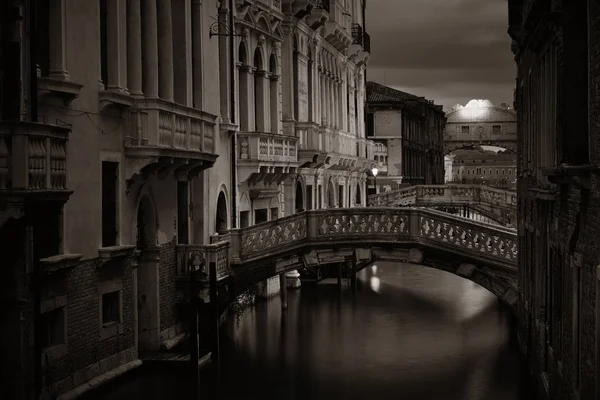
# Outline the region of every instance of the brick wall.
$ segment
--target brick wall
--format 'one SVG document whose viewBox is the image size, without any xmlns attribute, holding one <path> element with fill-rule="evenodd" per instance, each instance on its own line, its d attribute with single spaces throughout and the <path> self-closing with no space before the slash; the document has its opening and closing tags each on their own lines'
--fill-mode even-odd
<svg viewBox="0 0 600 400">
<path fill-rule="evenodd" d="M 52 395 L 63 393 L 109 370 L 136 358 L 135 341 L 134 311 L 135 301 L 133 290 L 132 269 L 128 260 L 114 265 L 102 265 L 95 259 L 82 262 L 69 271 L 59 272 L 45 279 L 41 301 L 66 297 L 67 339 L 67 349 L 64 355 L 44 357 L 44 377 Z M 104 334 L 101 322 L 101 293 L 99 289 L 104 282 L 116 282 L 121 288 L 121 302 L 122 322 L 117 325 L 111 335 Z M 119 353 L 129 352 L 127 357 L 119 357 Z M 105 360 L 112 358 L 110 366 Z"/>
<path fill-rule="evenodd" d="M 176 261 L 176 237 L 173 240 L 162 245 L 160 249 L 160 261 L 159 265 L 160 281 L 159 287 L 160 299 L 160 323 L 161 331 L 171 328 L 177 323 L 176 304 L 177 295 L 175 283 Z"/>
</svg>

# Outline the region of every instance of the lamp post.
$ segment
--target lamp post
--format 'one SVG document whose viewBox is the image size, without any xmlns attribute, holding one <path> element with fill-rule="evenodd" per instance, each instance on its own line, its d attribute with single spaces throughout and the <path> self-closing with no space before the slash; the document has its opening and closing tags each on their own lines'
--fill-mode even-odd
<svg viewBox="0 0 600 400">
<path fill-rule="evenodd" d="M 374 178 L 375 194 L 377 194 L 377 182 L 376 178 L 378 173 L 378 169 L 377 167 L 373 167 L 371 170 L 372 173 Z"/>
</svg>

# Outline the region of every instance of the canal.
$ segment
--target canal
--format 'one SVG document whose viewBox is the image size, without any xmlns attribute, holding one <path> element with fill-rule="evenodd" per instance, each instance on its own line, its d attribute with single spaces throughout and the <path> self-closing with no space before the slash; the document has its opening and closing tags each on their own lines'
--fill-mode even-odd
<svg viewBox="0 0 600 400">
<path fill-rule="evenodd" d="M 289 309 L 282 316 L 279 298 L 260 302 L 237 317 L 231 317 L 224 328 L 221 343 L 222 370 L 218 386 L 213 372 L 202 373 L 202 398 L 243 399 L 307 399 L 330 398 L 342 399 L 465 400 L 505 400 L 530 399 L 523 366 L 519 362 L 511 331 L 509 314 L 491 293 L 471 282 L 447 273 L 419 266 L 394 263 L 379 263 L 361 271 L 356 296 L 349 290 L 338 290 L 336 285 L 307 286 L 288 293 Z M 142 370 L 87 398 L 92 399 L 191 399 L 185 377 L 177 372 Z"/>
</svg>

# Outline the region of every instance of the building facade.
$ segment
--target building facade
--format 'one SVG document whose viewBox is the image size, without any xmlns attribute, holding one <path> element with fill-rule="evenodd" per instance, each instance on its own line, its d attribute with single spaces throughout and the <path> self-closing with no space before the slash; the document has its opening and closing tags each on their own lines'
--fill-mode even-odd
<svg viewBox="0 0 600 400">
<path fill-rule="evenodd" d="M 516 154 L 502 151 L 485 150 L 481 148 L 477 150 L 456 150 L 452 155 L 452 166 L 451 164 L 452 177 L 450 182 L 455 183 L 478 184 L 505 189 L 516 189 L 517 175 Z"/>
<path fill-rule="evenodd" d="M 442 107 L 423 98 L 372 82 L 367 82 L 367 136 L 376 142 L 375 160 L 381 173 L 377 179 L 377 191 L 394 190 L 403 184 L 443 184 L 444 178 L 443 136 L 445 124 L 445 118 Z"/>
<path fill-rule="evenodd" d="M 513 40 L 513 50 L 518 68 L 515 103 L 518 114 L 518 147 L 519 281 L 520 301 L 519 305 L 520 345 L 526 353 L 532 373 L 545 399 L 596 399 L 600 398 L 600 259 L 598 236 L 600 232 L 600 191 L 598 185 L 600 154 L 599 108 L 598 67 L 600 60 L 597 49 L 600 45 L 598 21 L 600 13 L 597 2 L 509 0 L 509 33 Z"/>
<path fill-rule="evenodd" d="M 124 1 L 14 0 L 1 5 L 0 144 L 0 231 L 6 279 L 2 280 L 2 392 L 12 399 L 39 398 L 39 392 L 51 398 L 84 390 L 90 380 L 136 368 L 145 356 L 170 348 L 185 338 L 187 327 L 186 296 L 180 283 L 188 273 L 178 268 L 177 256 L 180 246 L 208 243 L 218 232 L 270 220 L 305 209 L 365 204 L 366 173 L 372 166 L 374 144 L 366 139 L 363 118 L 365 91 L 364 76 L 368 54 L 368 36 L 364 29 L 364 3 L 359 0 L 322 2 L 302 1 L 132 0 Z M 271 285 L 263 285 L 268 294 L 275 292 Z"/>
<path fill-rule="evenodd" d="M 496 106 L 488 100 L 481 100 L 473 99 L 465 105 L 456 104 L 446 115 L 447 119 L 444 135 L 445 153 L 447 154 L 457 149 L 477 147 L 483 145 L 501 147 L 516 154 L 517 116 L 514 110 L 505 103 Z"/>
</svg>

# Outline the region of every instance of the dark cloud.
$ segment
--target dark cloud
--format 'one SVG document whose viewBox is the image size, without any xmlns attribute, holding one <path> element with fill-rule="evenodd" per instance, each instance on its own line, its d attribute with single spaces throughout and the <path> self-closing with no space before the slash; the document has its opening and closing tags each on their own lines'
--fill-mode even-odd
<svg viewBox="0 0 600 400">
<path fill-rule="evenodd" d="M 371 36 L 371 56 L 368 73 L 369 79 L 428 97 L 425 92 L 436 95 L 430 98 L 450 108 L 459 98 L 463 103 L 473 98 L 488 98 L 495 103 L 511 102 L 516 69 L 510 49 L 510 40 L 507 34 L 508 8 L 506 0 L 369 0 L 367 4 L 367 19 L 366 28 Z"/>
</svg>

